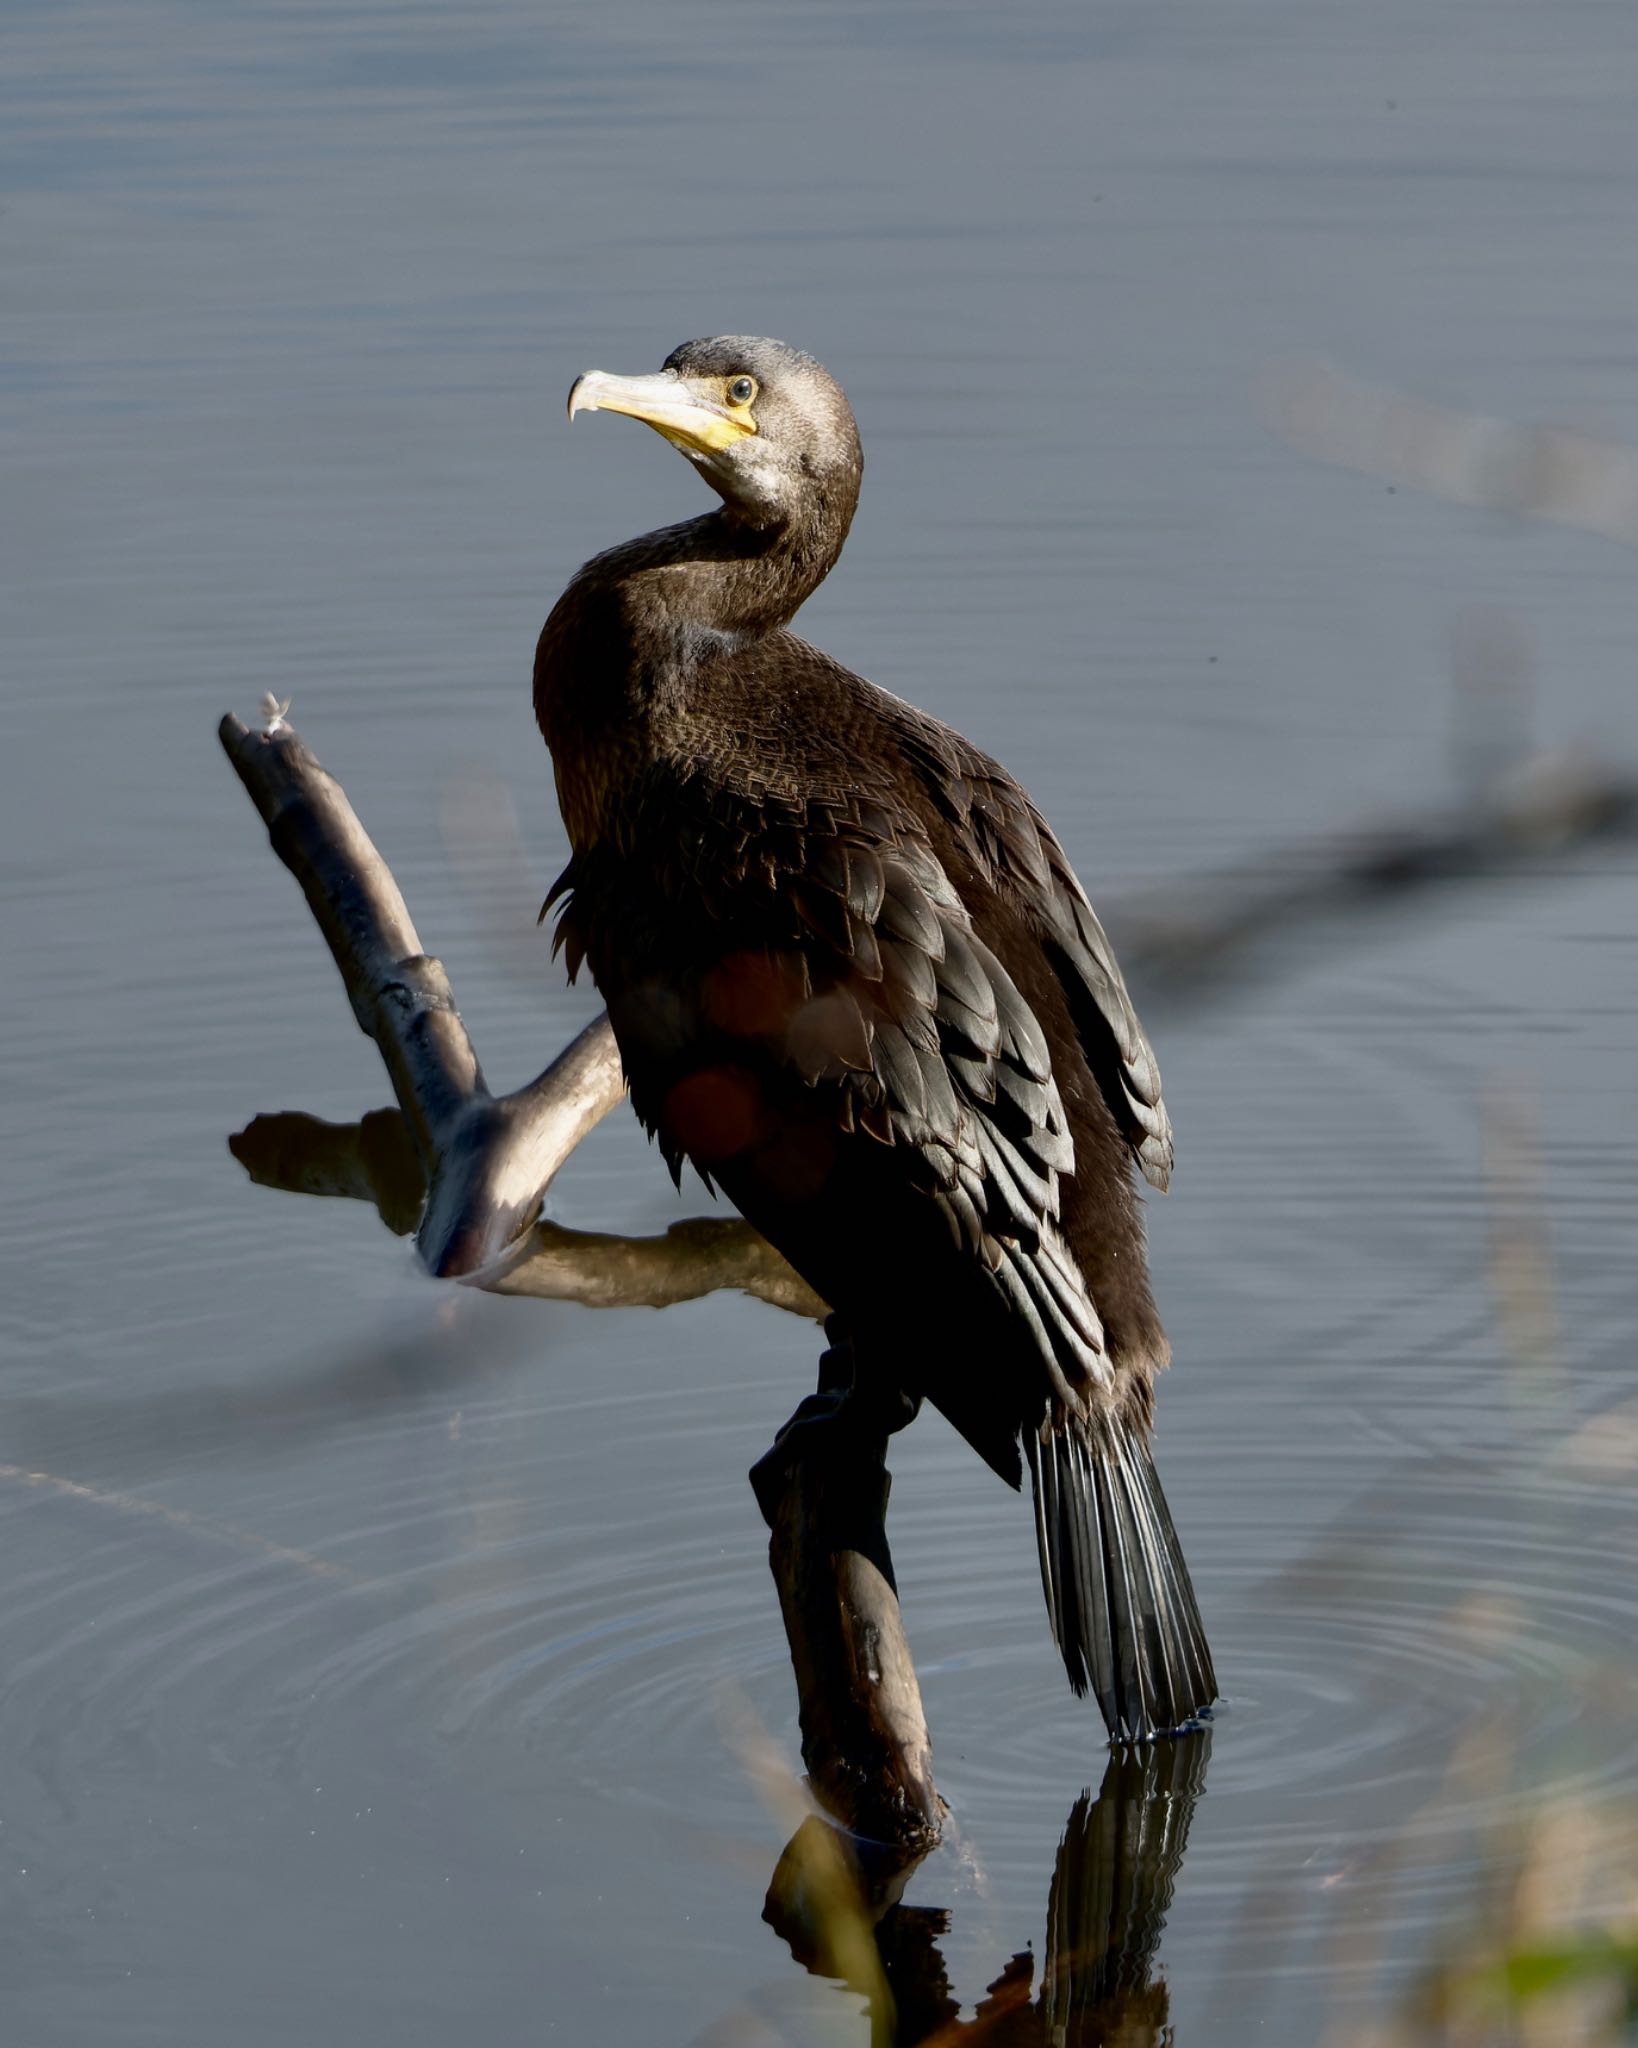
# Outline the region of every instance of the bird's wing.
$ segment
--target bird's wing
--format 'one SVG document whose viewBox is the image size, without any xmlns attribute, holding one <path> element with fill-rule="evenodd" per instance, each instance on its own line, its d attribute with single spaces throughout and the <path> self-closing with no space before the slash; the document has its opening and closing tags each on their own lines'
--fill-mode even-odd
<svg viewBox="0 0 1638 2048">
<path fill-rule="evenodd" d="M 593 912 L 576 875 L 569 947 L 585 946 L 621 1037 L 636 1108 L 669 1151 L 711 1169 L 666 1103 L 684 1070 L 781 1071 L 804 1103 L 831 1104 L 842 1144 L 895 1152 L 905 1184 L 934 1202 L 971 1274 L 986 1278 L 1033 1339 L 1055 1409 L 1086 1413 L 1093 1389 L 1112 1383 L 1100 1321 L 1078 1264 L 1059 1231 L 1059 1174 L 1073 1170 L 1074 1148 L 1042 1026 L 999 959 L 983 941 L 919 819 L 887 788 L 871 796 L 841 780 L 789 795 L 727 782 L 700 765 L 645 808 L 665 816 L 676 875 L 679 933 L 671 964 L 653 972 L 665 935 L 651 932 L 640 945 L 649 967 L 636 1001 L 621 1001 L 622 909 Z M 701 954 L 701 933 L 733 933 L 733 951 Z M 745 1209 L 746 1170 L 717 1172 Z"/>
<path fill-rule="evenodd" d="M 1174 1160 L 1172 1126 L 1164 1103 L 1156 1058 L 1134 1008 L 1110 941 L 1057 838 L 1022 788 L 1000 765 L 945 726 L 893 700 L 900 747 L 930 797 L 971 851 L 983 877 L 1002 899 L 1013 904 L 1040 939 L 1065 990 L 1088 1064 L 1146 1179 L 1160 1191 L 1167 1187 Z"/>
</svg>

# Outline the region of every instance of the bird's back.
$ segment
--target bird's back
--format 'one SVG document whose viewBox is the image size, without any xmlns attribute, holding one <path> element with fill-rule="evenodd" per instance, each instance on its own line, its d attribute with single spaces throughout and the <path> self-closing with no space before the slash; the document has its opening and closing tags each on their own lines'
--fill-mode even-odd
<svg viewBox="0 0 1638 2048">
<path fill-rule="evenodd" d="M 1015 781 L 954 731 L 859 678 L 787 631 L 695 661 L 627 732 L 628 768 L 601 835 L 575 852 L 562 930 L 572 966 L 584 955 L 610 1008 L 638 1110 L 674 1167 L 691 1158 L 833 1304 L 861 1324 L 934 1359 L 921 1386 L 1010 1477 L 1018 1470 L 1012 1436 L 1060 1370 L 1073 1388 L 1111 1374 L 1141 1415 L 1166 1348 L 1147 1285 L 1121 1049 L 1097 1005 L 1073 1001 L 1085 984 L 1064 964 L 1081 896 L 1061 849 Z M 992 1258 L 1037 1267 L 1043 1230 L 1053 1245 L 1044 1341 L 995 1285 Z M 994 1321 L 976 1390 L 949 1347 Z M 1031 1040 L 1022 1058 L 1005 1040 L 1013 1028 Z"/>
</svg>

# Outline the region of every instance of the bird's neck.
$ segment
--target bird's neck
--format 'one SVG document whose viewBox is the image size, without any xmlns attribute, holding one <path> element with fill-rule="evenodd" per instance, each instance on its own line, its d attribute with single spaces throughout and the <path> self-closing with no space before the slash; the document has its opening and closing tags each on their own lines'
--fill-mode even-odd
<svg viewBox="0 0 1638 2048">
<path fill-rule="evenodd" d="M 565 821 L 577 850 L 603 836 L 624 794 L 673 735 L 714 666 L 784 626 L 839 556 L 852 508 L 836 518 L 821 501 L 800 521 L 760 528 L 741 523 L 725 510 L 645 535 L 596 557 L 577 573 L 548 619 L 537 649 L 533 690 L 537 722 L 552 752 Z"/>
<path fill-rule="evenodd" d="M 846 535 L 846 522 L 835 519 L 823 501 L 807 507 L 799 518 L 755 527 L 725 509 L 634 539 L 595 558 L 581 570 L 570 588 L 612 599 L 640 642 L 662 643 L 704 633 L 726 638 L 753 638 L 786 624 L 834 565 Z"/>
</svg>

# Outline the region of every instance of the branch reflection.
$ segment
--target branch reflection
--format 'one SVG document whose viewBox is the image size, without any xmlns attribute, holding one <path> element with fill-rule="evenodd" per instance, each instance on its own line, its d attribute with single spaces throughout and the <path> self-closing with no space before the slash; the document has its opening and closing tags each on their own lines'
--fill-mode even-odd
<svg viewBox="0 0 1638 2048">
<path fill-rule="evenodd" d="M 1168 1988 L 1156 1973 L 1159 1944 L 1209 1760 L 1210 1733 L 1113 1753 L 1096 1799 L 1084 1792 L 1071 1811 L 1054 1862 L 1040 1970 L 1030 1949 L 1009 1958 L 969 2018 L 961 2018 L 938 1942 L 950 1924 L 947 1910 L 899 1903 L 913 1866 L 879 1860 L 871 1846 L 850 1841 L 818 1818 L 809 1818 L 786 1847 L 770 1886 L 763 1916 L 810 1972 L 843 1980 L 869 2003 L 872 2048 L 1095 2048 L 1116 2041 L 1124 2048 L 1158 2048 L 1170 2042 Z"/>
</svg>

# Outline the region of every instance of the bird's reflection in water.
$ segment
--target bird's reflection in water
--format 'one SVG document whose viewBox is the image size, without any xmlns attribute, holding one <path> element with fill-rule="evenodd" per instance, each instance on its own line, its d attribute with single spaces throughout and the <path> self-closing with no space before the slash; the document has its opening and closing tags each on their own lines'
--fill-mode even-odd
<svg viewBox="0 0 1638 2048">
<path fill-rule="evenodd" d="M 764 1916 L 810 1971 L 842 1979 L 869 2001 L 872 2048 L 974 2048 L 1155 2048 L 1170 2040 L 1167 1987 L 1155 1974 L 1159 1943 L 1209 1759 L 1209 1731 L 1113 1753 L 1097 1796 L 1084 1792 L 1071 1810 L 1054 1862 L 1041 1960 L 1027 1949 L 1007 1960 L 969 2019 L 961 2018 L 938 1942 L 950 1924 L 947 1910 L 899 1903 L 910 1871 L 836 1835 L 817 1817 L 807 1820 L 784 1852 L 770 1888 Z"/>
</svg>

